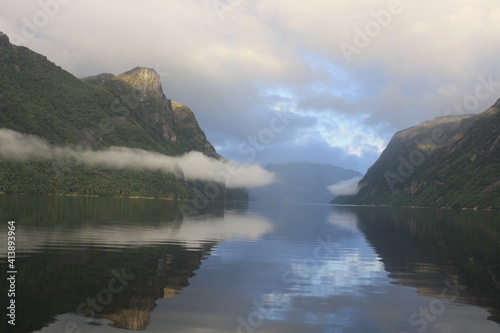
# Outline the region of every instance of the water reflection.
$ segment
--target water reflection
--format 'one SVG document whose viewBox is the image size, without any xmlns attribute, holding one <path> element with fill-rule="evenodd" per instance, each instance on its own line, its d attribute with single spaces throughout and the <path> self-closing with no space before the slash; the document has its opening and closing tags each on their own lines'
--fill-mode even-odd
<svg viewBox="0 0 500 333">
<path fill-rule="evenodd" d="M 289 254 L 277 266 L 284 273 L 280 276 L 266 276 L 266 282 L 274 287 L 253 296 L 253 306 L 238 317 L 239 331 L 288 332 L 469 332 L 498 332 L 500 328 L 485 319 L 495 320 L 498 309 L 498 279 L 500 256 L 497 224 L 493 224 L 498 217 L 497 212 L 462 212 L 360 207 L 337 207 L 329 208 L 298 205 L 285 207 L 274 218 L 281 237 L 274 238 L 272 247 Z M 470 267 L 467 274 L 460 273 L 462 265 L 470 266 L 472 262 L 481 267 Z M 252 274 L 235 262 L 233 269 L 243 270 L 248 276 Z M 482 309 L 471 305 L 478 305 L 490 311 L 490 316 Z M 251 284 L 239 283 L 244 288 L 252 288 Z M 473 243 L 485 238 L 489 239 L 481 244 Z M 486 274 L 492 279 L 486 284 L 478 284 L 487 281 Z"/>
<path fill-rule="evenodd" d="M 158 200 L 88 198 L 33 197 L 0 196 L 1 210 L 0 219 L 7 220 L 15 217 L 17 229 L 17 252 L 19 269 L 16 296 L 18 321 L 15 327 L 9 327 L 10 332 L 33 332 L 52 322 L 60 322 L 59 314 L 74 313 L 87 318 L 81 325 L 107 325 L 119 328 L 138 330 L 146 329 L 150 322 L 150 317 L 158 299 L 175 297 L 189 284 L 189 280 L 216 244 L 222 240 L 255 241 L 263 234 L 272 231 L 271 224 L 263 217 L 238 214 L 246 208 L 240 205 L 212 204 L 200 209 L 189 209 L 190 215 L 184 216 L 185 204 Z M 6 272 L 5 233 L 0 235 L 1 269 Z M 0 293 L 6 294 L 6 286 L 2 283 Z M 72 326 L 78 320 L 59 324 Z M 2 327 L 6 329 L 7 323 L 2 320 Z"/>
<path fill-rule="evenodd" d="M 149 246 L 157 244 L 178 244 L 187 249 L 197 250 L 202 249 L 204 244 L 208 242 L 220 241 L 226 239 L 256 240 L 263 234 L 271 231 L 271 224 L 264 219 L 256 216 L 243 216 L 230 212 L 221 217 L 203 216 L 203 218 L 194 218 L 181 220 L 166 220 L 153 225 L 148 225 L 146 220 L 143 225 L 135 223 L 130 225 L 128 221 L 110 222 L 98 226 L 94 224 L 90 226 L 83 222 L 78 228 L 57 228 L 51 229 L 37 227 L 21 228 L 18 238 L 19 248 L 26 252 L 42 251 L 48 246 L 71 249 L 75 247 L 88 246 L 97 246 L 109 248 L 110 250 L 133 246 Z M 7 247 L 1 247 L 0 255 L 6 256 Z"/>
<path fill-rule="evenodd" d="M 379 255 L 394 284 L 417 288 L 417 294 L 442 299 L 444 290 L 455 293 L 457 297 L 453 301 L 465 304 L 476 304 L 490 311 L 488 319 L 500 323 L 500 226 L 498 222 L 498 212 L 484 211 L 465 211 L 422 209 L 387 208 L 379 207 L 335 207 L 336 211 L 357 216 L 358 226 Z"/>
<path fill-rule="evenodd" d="M 361 207 L 332 207 L 324 205 L 272 205 L 253 203 L 250 207 L 215 204 L 199 209 L 187 209 L 179 203 L 156 200 L 78 198 L 0 197 L 0 218 L 7 220 L 15 216 L 20 232 L 18 294 L 19 318 L 30 318 L 18 321 L 17 332 L 65 332 L 69 324 L 88 333 L 117 332 L 116 328 L 154 332 L 352 332 L 499 332 L 498 317 L 500 257 L 498 213 Z M 419 309 L 427 309 L 434 320 L 425 321 Z M 446 287 L 449 291 L 447 299 L 440 294 Z M 457 296 L 451 288 L 458 288 Z M 5 259 L 0 268 L 5 270 Z"/>
<path fill-rule="evenodd" d="M 357 228 L 357 217 L 355 213 L 336 210 L 332 211 L 328 206 L 288 206 L 282 215 L 288 226 L 300 223 L 295 232 L 288 230 L 286 239 L 280 239 L 281 250 L 290 255 L 281 262 L 288 267 L 275 283 L 279 287 L 257 299 L 257 304 L 264 306 L 266 319 L 275 321 L 267 323 L 266 327 L 275 327 L 271 331 L 314 331 L 331 330 L 335 327 L 342 328 L 357 326 L 354 322 L 358 320 L 356 313 L 360 311 L 359 303 L 363 303 L 366 299 L 367 294 L 377 294 L 389 281 L 383 265 L 373 248 L 367 246 L 363 235 Z M 239 327 L 240 330 L 252 328 L 252 311 Z M 312 239 L 308 235 L 308 241 L 303 241 L 304 233 L 312 229 L 315 235 Z M 310 213 L 315 212 L 303 217 L 305 212 Z M 307 222 L 307 229 L 303 226 Z M 259 308 L 255 307 L 253 313 Z"/>
</svg>

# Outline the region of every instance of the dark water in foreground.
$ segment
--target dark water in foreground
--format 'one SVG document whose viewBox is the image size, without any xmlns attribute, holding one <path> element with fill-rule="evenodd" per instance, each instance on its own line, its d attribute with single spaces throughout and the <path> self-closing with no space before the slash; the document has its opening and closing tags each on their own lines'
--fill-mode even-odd
<svg viewBox="0 0 500 333">
<path fill-rule="evenodd" d="M 161 200 L 0 196 L 0 257 L 2 308 L 7 307 L 7 220 L 16 220 L 16 327 L 7 323 L 7 310 L 3 310 L 0 332 L 122 332 L 126 329 L 150 332 L 374 332 L 500 332 L 500 212 L 494 212 L 309 205 L 243 204 L 234 205 L 214 204 L 200 209 Z"/>
</svg>

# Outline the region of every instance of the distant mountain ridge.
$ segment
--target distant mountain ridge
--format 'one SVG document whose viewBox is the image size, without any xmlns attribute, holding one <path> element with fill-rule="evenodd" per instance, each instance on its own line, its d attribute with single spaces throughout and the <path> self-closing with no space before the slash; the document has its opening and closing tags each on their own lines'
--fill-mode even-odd
<svg viewBox="0 0 500 333">
<path fill-rule="evenodd" d="M 324 165 L 302 162 L 297 163 L 279 164 L 272 164 L 265 167 L 268 170 L 274 173 L 277 178 L 277 182 L 260 188 L 249 189 L 249 195 L 250 201 L 279 202 L 323 203 L 328 204 L 332 197 L 332 193 L 326 188 L 330 185 L 362 175 L 359 172 L 338 167 L 331 165 Z"/>
<path fill-rule="evenodd" d="M 119 75 L 105 74 L 79 79 L 47 60 L 45 56 L 36 53 L 25 47 L 12 45 L 7 35 L 0 32 L 0 127 L 21 133 L 35 135 L 45 140 L 52 145 L 97 150 L 113 146 L 136 148 L 172 156 L 177 156 L 192 151 L 198 151 L 211 158 L 223 159 L 208 140 L 199 125 L 193 112 L 187 107 L 166 98 L 163 92 L 160 77 L 153 69 L 138 67 Z M 102 167 L 90 168 L 67 161 L 63 163 L 35 162 L 22 163 L 0 159 L 0 192 L 13 193 L 95 195 L 106 196 L 136 196 L 183 199 L 196 197 L 199 187 L 203 188 L 206 184 L 200 181 L 190 181 L 157 171 L 110 170 Z M 243 189 L 228 189 L 218 183 L 216 200 L 247 200 L 247 192 Z"/>
<path fill-rule="evenodd" d="M 500 98 L 493 106 L 480 114 L 440 117 L 413 127 L 397 132 L 379 158 L 369 169 L 359 183 L 360 190 L 355 196 L 340 196 L 333 199 L 331 203 L 344 204 L 355 204 L 465 208 L 500 209 Z"/>
</svg>

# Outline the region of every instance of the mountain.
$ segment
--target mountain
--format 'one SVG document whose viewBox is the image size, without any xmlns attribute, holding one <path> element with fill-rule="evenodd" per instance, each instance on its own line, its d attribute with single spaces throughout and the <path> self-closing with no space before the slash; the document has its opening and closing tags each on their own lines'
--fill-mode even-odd
<svg viewBox="0 0 500 333">
<path fill-rule="evenodd" d="M 491 107 L 478 115 L 447 116 L 424 122 L 419 125 L 397 132 L 392 138 L 387 147 L 359 183 L 360 190 L 355 196 L 340 196 L 333 199 L 331 203 L 344 204 L 362 204 L 465 208 L 500 209 L 500 99 Z"/>
<path fill-rule="evenodd" d="M 274 173 L 277 178 L 277 182 L 263 187 L 257 188 L 249 189 L 249 196 L 251 201 L 284 202 L 322 203 L 326 204 L 331 200 L 332 194 L 327 188 L 327 186 L 349 179 L 356 177 L 361 176 L 359 172 L 330 165 L 323 165 L 308 163 L 291 163 L 287 164 L 273 164 L 266 166 L 266 169 Z"/>
<path fill-rule="evenodd" d="M 201 129 L 193 112 L 188 107 L 165 98 L 159 75 L 153 69 L 138 67 L 119 75 L 105 74 L 79 79 L 48 60 L 45 56 L 36 53 L 25 47 L 12 45 L 7 35 L 0 32 L 0 128 L 16 131 L 14 135 L 29 134 L 43 139 L 47 144 L 57 147 L 72 147 L 75 151 L 90 150 L 101 150 L 111 147 L 135 148 L 171 156 L 178 156 L 191 151 L 197 151 L 210 158 L 222 160 Z M 22 163 L 7 159 L 0 159 L 0 192 L 11 193 L 117 196 L 131 197 L 135 196 L 186 199 L 195 197 L 208 183 L 200 181 L 184 180 L 181 173 L 176 176 L 158 171 L 126 170 L 114 170 L 104 167 L 90 167 L 77 163 L 69 157 L 66 161 L 26 161 Z M 215 184 L 217 195 L 211 195 L 212 199 L 222 200 L 229 199 L 244 200 L 248 197 L 245 189 L 226 189 L 223 185 Z"/>
</svg>

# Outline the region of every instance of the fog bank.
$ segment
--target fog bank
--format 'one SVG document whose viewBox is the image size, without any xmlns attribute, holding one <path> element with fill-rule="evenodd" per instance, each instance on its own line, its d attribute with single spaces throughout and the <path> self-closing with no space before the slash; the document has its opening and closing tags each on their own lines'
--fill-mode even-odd
<svg viewBox="0 0 500 333">
<path fill-rule="evenodd" d="M 337 195 L 354 195 L 358 193 L 359 189 L 358 182 L 363 178 L 361 177 L 355 177 L 350 179 L 342 181 L 338 183 L 328 186 L 328 189 L 332 194 Z"/>
<path fill-rule="evenodd" d="M 271 184 L 275 179 L 273 174 L 257 165 L 243 164 L 221 161 L 208 157 L 197 151 L 192 151 L 180 156 L 170 156 L 135 148 L 117 147 L 112 147 L 102 150 L 96 151 L 85 149 L 78 149 L 67 146 L 55 146 L 36 136 L 23 134 L 9 129 L 0 129 L 0 158 L 22 162 L 41 161 L 71 161 L 71 165 L 83 165 L 91 167 L 103 167 L 120 170 L 143 170 L 160 171 L 173 174 L 187 180 L 195 180 L 212 181 L 225 184 L 228 188 L 239 187 L 256 187 Z"/>
</svg>

